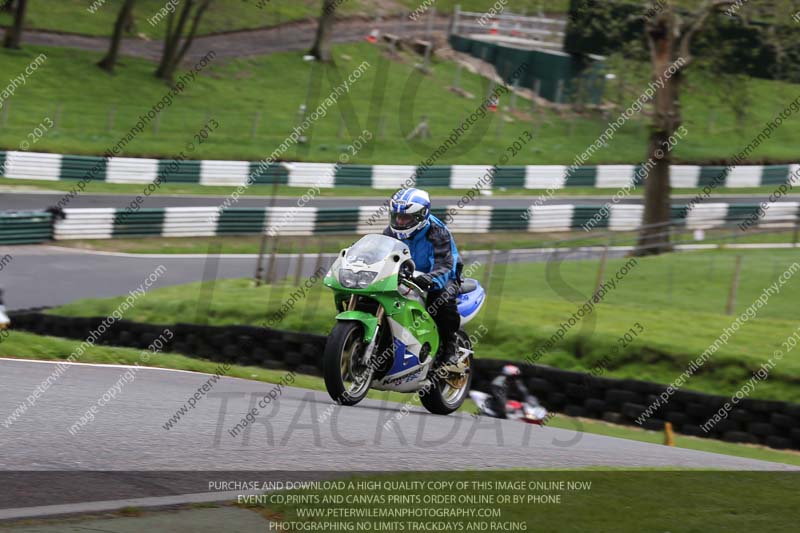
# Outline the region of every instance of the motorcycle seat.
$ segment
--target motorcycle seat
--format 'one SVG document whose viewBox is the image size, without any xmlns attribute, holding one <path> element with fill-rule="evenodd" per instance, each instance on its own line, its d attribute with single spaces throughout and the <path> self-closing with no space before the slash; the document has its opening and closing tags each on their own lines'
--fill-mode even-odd
<svg viewBox="0 0 800 533">
<path fill-rule="evenodd" d="M 479 286 L 477 280 L 473 279 L 466 279 L 460 286 L 459 294 L 466 294 L 476 290 Z"/>
</svg>

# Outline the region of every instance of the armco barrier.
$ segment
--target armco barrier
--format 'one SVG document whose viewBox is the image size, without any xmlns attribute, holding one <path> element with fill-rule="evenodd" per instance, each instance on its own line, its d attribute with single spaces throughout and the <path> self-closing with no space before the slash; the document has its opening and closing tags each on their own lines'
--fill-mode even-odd
<svg viewBox="0 0 800 533">
<path fill-rule="evenodd" d="M 35 244 L 44 242 L 52 239 L 53 217 L 49 212 L 0 212 L 0 244 Z"/>
<path fill-rule="evenodd" d="M 274 208 L 231 208 L 220 211 L 215 207 L 192 207 L 145 209 L 134 212 L 110 208 L 64 209 L 64 218 L 55 222 L 53 236 L 55 240 L 92 239 L 150 236 L 180 237 L 232 235 L 254 235 L 271 230 L 282 236 L 317 235 L 335 233 L 362 234 L 381 232 L 386 224 L 386 213 L 377 207 L 363 206 L 359 208 L 278 207 Z M 607 229 L 613 231 L 629 231 L 637 229 L 641 224 L 644 206 L 631 204 L 615 204 L 606 210 L 600 205 L 563 205 L 559 204 L 516 208 L 497 208 L 489 206 L 445 206 L 433 209 L 434 214 L 447 222 L 452 232 L 473 234 L 509 231 L 540 232 L 566 232 L 580 229 L 588 224 L 588 229 Z M 745 220 L 758 211 L 758 205 L 734 204 L 708 202 L 699 204 L 685 215 L 682 205 L 673 206 L 673 218 L 676 223 L 689 229 L 710 229 Z M 758 222 L 759 226 L 792 227 L 797 223 L 800 207 L 799 202 L 782 202 L 771 207 Z"/>
<path fill-rule="evenodd" d="M 5 177 L 10 179 L 43 180 L 104 181 L 109 183 L 148 184 L 159 178 L 166 183 L 194 183 L 202 185 L 237 186 L 246 184 L 250 179 L 257 184 L 281 184 L 301 188 L 365 187 L 391 190 L 414 184 L 421 187 L 440 187 L 462 190 L 472 189 L 478 182 L 487 182 L 486 173 L 495 167 L 494 183 L 483 188 L 559 189 L 574 187 L 618 188 L 639 183 L 636 165 L 616 165 L 582 166 L 571 170 L 563 165 L 502 166 L 474 165 L 433 166 L 425 169 L 407 165 L 339 165 L 320 163 L 276 163 L 260 171 L 258 162 L 236 161 L 190 161 L 129 158 L 109 158 L 9 151 L 0 152 L 0 162 L 5 161 Z M 742 187 L 775 186 L 786 183 L 800 170 L 800 165 L 740 166 L 729 170 L 720 166 L 673 165 L 671 181 L 674 188 L 701 188 L 716 180 L 721 187 Z"/>
<path fill-rule="evenodd" d="M 763 444 L 775 448 L 800 448 L 800 405 L 774 401 L 747 399 L 741 401 L 726 420 L 718 424 L 706 434 L 700 427 L 731 398 L 678 389 L 667 404 L 658 409 L 642 426 L 647 429 L 662 430 L 668 420 L 679 433 L 728 441 Z M 212 327 L 187 324 L 179 324 L 169 327 L 175 335 L 163 350 L 218 362 L 260 366 L 271 369 L 289 369 L 300 373 L 319 376 L 322 372 L 321 358 L 326 338 L 322 336 L 247 326 Z M 601 377 L 539 365 L 520 365 L 528 388 L 550 410 L 572 416 L 600 419 L 613 423 L 631 425 L 667 386 L 649 382 Z M 98 327 L 105 318 L 76 318 L 34 313 L 12 314 L 12 328 L 39 334 L 84 340 L 89 332 Z M 112 325 L 100 339 L 99 343 L 145 349 L 168 326 L 119 321 Z M 476 389 L 486 390 L 490 382 L 509 361 L 477 358 L 473 384 Z"/>
</svg>

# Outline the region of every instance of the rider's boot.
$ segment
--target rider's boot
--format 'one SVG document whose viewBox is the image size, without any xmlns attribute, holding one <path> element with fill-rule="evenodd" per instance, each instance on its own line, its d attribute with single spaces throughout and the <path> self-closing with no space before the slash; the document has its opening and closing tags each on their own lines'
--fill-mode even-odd
<svg viewBox="0 0 800 533">
<path fill-rule="evenodd" d="M 454 335 L 452 339 L 444 343 L 442 357 L 442 368 L 448 371 L 457 372 L 463 369 L 459 363 L 459 353 L 456 340 Z"/>
</svg>

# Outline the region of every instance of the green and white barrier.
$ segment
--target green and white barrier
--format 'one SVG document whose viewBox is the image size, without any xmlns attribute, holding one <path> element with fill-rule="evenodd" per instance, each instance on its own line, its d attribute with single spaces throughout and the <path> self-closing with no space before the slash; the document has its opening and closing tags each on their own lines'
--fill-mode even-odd
<svg viewBox="0 0 800 533">
<path fill-rule="evenodd" d="M 282 184 L 300 188 L 366 187 L 376 189 L 396 190 L 402 186 L 414 184 L 420 187 L 440 187 L 462 190 L 472 189 L 477 183 L 489 181 L 485 188 L 558 189 L 577 187 L 616 189 L 641 183 L 637 165 L 607 165 L 578 167 L 574 169 L 561 165 L 502 166 L 470 165 L 434 166 L 423 169 L 408 165 L 338 165 L 322 163 L 275 163 L 259 176 L 257 172 L 258 162 L 236 161 L 217 161 L 163 160 L 139 158 L 109 158 L 9 151 L 0 151 L 0 174 L 11 179 L 40 180 L 69 180 L 104 181 L 109 183 L 148 184 L 160 177 L 168 183 L 193 183 L 210 186 L 237 186 L 246 184 L 251 175 L 256 175 L 255 184 Z M 672 186 L 676 188 L 702 188 L 709 185 L 746 188 L 781 185 L 788 182 L 792 176 L 800 176 L 800 165 L 742 166 L 730 169 L 720 166 L 697 166 L 673 165 L 671 175 Z M 494 179 L 490 181 L 484 177 L 495 167 Z"/>
<path fill-rule="evenodd" d="M 119 209 L 64 209 L 65 218 L 55 222 L 53 236 L 55 240 L 116 238 L 149 236 L 172 237 L 188 237 L 261 234 L 267 232 L 281 236 L 302 236 L 332 234 L 355 234 L 378 233 L 384 229 L 387 216 L 381 208 L 363 207 L 346 209 L 302 207 L 250 208 L 231 208 L 220 211 L 215 207 L 186 207 L 159 209 L 143 209 L 132 213 Z M 619 204 L 608 207 L 600 205 L 547 205 L 524 208 L 495 208 L 488 206 L 447 206 L 433 209 L 434 214 L 447 221 L 450 228 L 455 234 L 482 234 L 511 231 L 534 232 L 567 232 L 584 228 L 629 231 L 640 228 L 644 208 L 640 205 Z M 674 222 L 689 229 L 711 229 L 738 223 L 757 213 L 760 206 L 722 203 L 704 203 L 685 213 L 683 204 L 672 206 Z M 795 227 L 800 216 L 800 202 L 774 203 L 758 221 L 757 225 L 772 227 Z"/>
<path fill-rule="evenodd" d="M 36 244 L 51 240 L 53 237 L 53 228 L 52 215 L 48 212 L 0 212 L 0 244 L 6 245 L 21 244 Z"/>
</svg>

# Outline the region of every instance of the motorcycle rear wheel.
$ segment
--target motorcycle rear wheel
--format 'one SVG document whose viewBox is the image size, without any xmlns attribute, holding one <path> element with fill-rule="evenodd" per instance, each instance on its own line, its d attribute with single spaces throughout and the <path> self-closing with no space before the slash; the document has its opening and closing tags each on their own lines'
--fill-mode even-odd
<svg viewBox="0 0 800 533">
<path fill-rule="evenodd" d="M 467 372 L 463 375 L 451 373 L 444 373 L 439 369 L 435 369 L 431 378 L 432 384 L 424 390 L 420 390 L 420 400 L 424 407 L 433 414 L 447 415 L 459 409 L 468 395 L 471 385 L 474 362 L 472 352 L 464 361 L 467 367 Z M 457 334 L 457 346 L 472 351 L 472 344 L 467 334 L 460 330 Z"/>
</svg>

